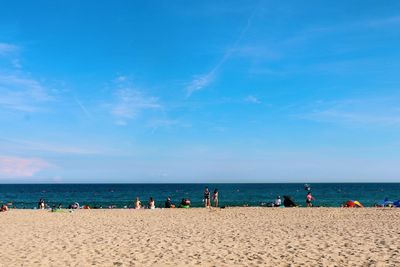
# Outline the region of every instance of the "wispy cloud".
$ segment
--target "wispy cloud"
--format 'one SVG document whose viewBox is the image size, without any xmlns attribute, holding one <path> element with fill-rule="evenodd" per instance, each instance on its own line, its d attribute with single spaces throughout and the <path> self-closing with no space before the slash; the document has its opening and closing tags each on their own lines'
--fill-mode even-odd
<svg viewBox="0 0 400 267">
<path fill-rule="evenodd" d="M 123 82 L 124 82 L 128 80 L 128 77 L 124 75 L 121 75 L 119 76 L 114 80 L 118 83 Z"/>
<path fill-rule="evenodd" d="M 148 122 L 147 127 L 151 128 L 151 132 L 154 133 L 158 130 L 162 128 L 162 129 L 166 129 L 183 128 L 190 128 L 191 126 L 191 124 L 186 122 L 184 122 L 178 119 L 172 119 L 164 118 L 162 119 L 155 119 Z"/>
<path fill-rule="evenodd" d="M 400 16 L 392 16 L 390 17 L 374 19 L 369 20 L 364 23 L 367 26 L 376 28 L 379 27 L 385 27 L 396 26 L 400 25 Z"/>
<path fill-rule="evenodd" d="M 126 125 L 128 121 L 134 119 L 142 112 L 146 110 L 150 110 L 161 109 L 162 107 L 157 98 L 151 96 L 147 96 L 140 91 L 134 88 L 129 87 L 118 89 L 115 93 L 116 102 L 111 105 L 111 113 L 116 119 L 116 123 L 119 125 Z"/>
<path fill-rule="evenodd" d="M 387 114 L 376 115 L 369 113 L 364 113 L 356 111 L 343 111 L 331 109 L 332 110 L 326 110 L 316 111 L 306 116 L 306 118 L 319 121 L 338 123 L 364 124 L 377 125 L 395 126 L 400 126 L 400 116 L 393 115 Z"/>
<path fill-rule="evenodd" d="M 81 110 L 86 117 L 86 118 L 90 119 L 92 118 L 91 114 L 87 109 L 85 105 L 83 105 L 83 103 L 75 96 L 74 95 L 74 100 L 75 102 Z"/>
<path fill-rule="evenodd" d="M 47 152 L 57 154 L 81 155 L 85 155 L 106 154 L 112 151 L 96 148 L 91 148 L 83 146 L 79 146 L 67 145 L 63 143 L 37 142 L 39 141 L 22 140 L 6 138 L 0 138 L 0 144 L 4 150 L 16 151 L 27 152 L 27 151 L 32 152 Z"/>
<path fill-rule="evenodd" d="M 0 177 L 8 179 L 9 178 L 19 178 L 32 177 L 39 172 L 51 166 L 51 164 L 44 160 L 39 158 L 28 158 L 9 156 L 0 156 Z"/>
<path fill-rule="evenodd" d="M 372 28 L 382 28 L 391 29 L 400 25 L 400 16 L 392 16 L 388 17 L 384 17 L 363 19 L 342 22 L 329 25 L 320 25 L 303 29 L 294 34 L 291 38 L 287 39 L 285 43 L 291 43 L 295 41 L 303 41 L 307 39 L 319 37 L 321 35 L 333 33 L 338 32 L 344 32 L 364 30 Z"/>
<path fill-rule="evenodd" d="M 217 73 L 224 64 L 232 55 L 238 48 L 239 44 L 249 29 L 251 25 L 253 19 L 258 8 L 254 8 L 254 9 L 248 18 L 245 26 L 240 32 L 238 36 L 234 42 L 225 52 L 222 57 L 214 66 L 208 73 L 200 75 L 195 75 L 185 88 L 187 97 L 190 97 L 194 92 L 199 91 L 205 88 L 211 84 L 215 79 Z"/>
<path fill-rule="evenodd" d="M 254 104 L 261 104 L 261 101 L 256 97 L 252 95 L 249 95 L 244 99 L 245 101 L 246 102 Z"/>
<path fill-rule="evenodd" d="M 355 125 L 368 125 L 391 126 L 400 126 L 400 107 L 399 102 L 395 101 L 399 97 L 394 97 L 392 98 L 376 98 L 372 99 L 368 98 L 364 99 L 349 99 L 337 101 L 329 101 L 327 102 L 321 101 L 315 104 L 312 111 L 306 114 L 299 116 L 304 119 L 330 123 L 341 123 Z"/>
<path fill-rule="evenodd" d="M 206 87 L 214 80 L 216 71 L 218 70 L 221 64 L 218 64 L 213 70 L 208 73 L 204 75 L 199 75 L 194 77 L 192 81 L 187 85 L 186 89 L 187 95 L 188 97 L 192 95 L 195 92 L 201 90 Z"/>
<path fill-rule="evenodd" d="M 13 54 L 19 50 L 19 47 L 15 45 L 7 43 L 4 43 L 0 42 L 0 56 L 8 55 Z"/>
<path fill-rule="evenodd" d="M 233 52 L 235 56 L 239 57 L 256 59 L 257 60 L 263 60 L 270 59 L 275 60 L 281 58 L 281 52 L 276 49 L 276 48 L 264 43 L 265 44 L 259 45 L 261 44 L 249 44 L 238 46 L 240 45 L 237 46 Z"/>
<path fill-rule="evenodd" d="M 31 112 L 35 112 L 43 109 L 40 105 L 53 99 L 53 97 L 48 93 L 48 89 L 44 87 L 41 83 L 34 79 L 17 74 L 0 74 L 0 108 L 12 110 L 16 111 Z"/>
</svg>

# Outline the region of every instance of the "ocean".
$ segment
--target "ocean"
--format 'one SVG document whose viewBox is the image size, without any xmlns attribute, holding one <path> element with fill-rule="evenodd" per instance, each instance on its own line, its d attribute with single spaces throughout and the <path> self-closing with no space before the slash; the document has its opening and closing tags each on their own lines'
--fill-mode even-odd
<svg viewBox="0 0 400 267">
<path fill-rule="evenodd" d="M 296 183 L 231 184 L 222 184 L 0 184 L 0 204 L 10 203 L 17 208 L 24 208 L 31 209 L 36 207 L 39 199 L 43 198 L 50 207 L 61 204 L 64 208 L 75 202 L 86 205 L 106 208 L 112 206 L 119 208 L 133 206 L 134 199 L 138 196 L 142 203 L 146 203 L 151 196 L 155 199 L 157 207 L 162 207 L 167 196 L 171 197 L 173 203 L 179 204 L 182 198 L 190 198 L 193 207 L 199 207 L 203 205 L 202 201 L 204 189 L 207 185 L 212 193 L 215 188 L 219 190 L 219 206 L 255 206 L 266 205 L 274 200 L 278 196 L 290 195 L 296 203 L 305 206 L 305 197 L 307 192 L 304 188 L 304 184 Z M 310 183 L 312 195 L 315 197 L 314 206 L 338 207 L 347 200 L 358 200 L 365 206 L 372 206 L 386 198 L 393 200 L 400 199 L 400 183 Z"/>
</svg>

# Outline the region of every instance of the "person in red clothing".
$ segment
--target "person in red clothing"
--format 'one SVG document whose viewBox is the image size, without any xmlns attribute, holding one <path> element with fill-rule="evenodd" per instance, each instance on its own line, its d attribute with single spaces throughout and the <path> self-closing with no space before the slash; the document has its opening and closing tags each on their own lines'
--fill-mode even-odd
<svg viewBox="0 0 400 267">
<path fill-rule="evenodd" d="M 308 192 L 306 196 L 306 205 L 307 207 L 311 207 L 313 206 L 312 204 L 312 200 L 314 200 L 314 198 L 311 194 L 311 192 Z"/>
</svg>

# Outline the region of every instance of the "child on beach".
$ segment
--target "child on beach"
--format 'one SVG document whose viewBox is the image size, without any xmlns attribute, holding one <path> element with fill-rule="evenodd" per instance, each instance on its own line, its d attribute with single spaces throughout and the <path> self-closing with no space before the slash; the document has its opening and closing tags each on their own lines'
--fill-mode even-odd
<svg viewBox="0 0 400 267">
<path fill-rule="evenodd" d="M 210 192 L 208 188 L 209 187 L 205 187 L 204 195 L 204 199 L 205 207 L 208 208 L 210 207 Z"/>
<path fill-rule="evenodd" d="M 214 203 L 214 207 L 218 207 L 218 191 L 219 190 L 215 189 L 212 197 Z"/>
<path fill-rule="evenodd" d="M 139 199 L 139 197 L 136 197 L 135 203 L 134 206 L 135 209 L 140 209 L 141 207 L 141 203 Z"/>
<path fill-rule="evenodd" d="M 308 207 L 312 207 L 312 200 L 314 200 L 314 198 L 311 194 L 311 192 L 308 192 L 306 196 L 306 206 Z"/>
</svg>

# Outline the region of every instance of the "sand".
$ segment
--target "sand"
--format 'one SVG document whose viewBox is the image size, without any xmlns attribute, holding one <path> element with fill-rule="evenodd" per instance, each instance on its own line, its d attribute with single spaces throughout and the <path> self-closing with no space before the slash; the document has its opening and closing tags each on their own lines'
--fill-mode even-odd
<svg viewBox="0 0 400 267">
<path fill-rule="evenodd" d="M 16 210 L 0 213 L 0 226 L 2 230 L 0 241 L 0 266 L 86 266 L 90 265 L 105 266 L 222 266 L 400 266 L 400 209 L 291 208 L 232 208 L 228 209 L 187 209 L 129 210 L 80 210 L 72 212 L 57 213 L 41 210 Z"/>
</svg>

